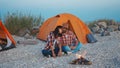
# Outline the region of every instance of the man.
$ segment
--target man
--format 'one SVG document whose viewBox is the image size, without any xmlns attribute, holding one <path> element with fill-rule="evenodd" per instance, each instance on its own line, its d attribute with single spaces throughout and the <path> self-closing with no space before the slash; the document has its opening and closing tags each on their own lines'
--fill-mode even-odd
<svg viewBox="0 0 120 68">
<path fill-rule="evenodd" d="M 62 46 L 63 51 L 75 53 L 75 52 L 79 51 L 82 45 L 78 40 L 75 34 L 69 29 L 70 27 L 69 23 L 70 25 L 70 21 L 68 21 L 68 22 L 63 24 L 63 32 L 62 36 L 63 44 L 63 48 Z"/>
</svg>

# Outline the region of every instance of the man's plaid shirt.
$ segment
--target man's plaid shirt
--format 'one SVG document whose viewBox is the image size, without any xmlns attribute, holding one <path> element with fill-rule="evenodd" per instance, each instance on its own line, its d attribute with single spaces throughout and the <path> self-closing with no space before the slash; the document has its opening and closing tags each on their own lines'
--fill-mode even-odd
<svg viewBox="0 0 120 68">
<path fill-rule="evenodd" d="M 68 45 L 77 44 L 78 42 L 78 41 L 75 34 L 71 31 L 67 32 L 69 33 L 64 33 L 62 36 L 62 40 L 64 45 Z"/>
</svg>

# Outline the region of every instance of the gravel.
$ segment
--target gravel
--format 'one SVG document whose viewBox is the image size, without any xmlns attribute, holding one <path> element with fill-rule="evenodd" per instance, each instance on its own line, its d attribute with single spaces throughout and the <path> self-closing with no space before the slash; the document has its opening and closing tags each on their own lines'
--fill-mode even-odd
<svg viewBox="0 0 120 68">
<path fill-rule="evenodd" d="M 72 65 L 68 63 L 73 60 L 74 58 L 75 60 L 75 54 L 68 55 L 64 55 L 61 57 L 51 58 L 53 57 L 48 58 L 44 57 L 41 53 L 41 51 L 44 47 L 46 43 L 42 41 L 40 41 L 36 39 L 33 39 L 40 43 L 33 45 L 29 45 L 17 44 L 17 48 L 11 49 L 7 51 L 0 52 L 0 68 L 119 68 L 120 66 L 120 32 L 118 31 L 114 32 L 113 33 L 112 31 L 111 36 L 106 36 L 102 37 L 98 34 L 94 35 L 95 37 L 98 41 L 99 42 L 93 43 L 89 43 L 85 45 L 83 45 L 80 51 L 76 53 L 81 54 L 85 49 L 87 52 L 86 59 L 90 60 L 93 64 L 91 65 Z M 25 40 L 27 40 L 21 37 L 13 36 L 14 37 L 16 41 Z"/>
</svg>

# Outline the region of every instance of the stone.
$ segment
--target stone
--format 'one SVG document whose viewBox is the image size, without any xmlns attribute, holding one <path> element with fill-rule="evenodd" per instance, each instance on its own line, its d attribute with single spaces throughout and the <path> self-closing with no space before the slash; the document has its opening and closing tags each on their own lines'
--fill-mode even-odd
<svg viewBox="0 0 120 68">
<path fill-rule="evenodd" d="M 105 28 L 107 27 L 107 26 L 106 22 L 98 22 L 98 26 Z"/>
<path fill-rule="evenodd" d="M 24 36 L 24 38 L 28 39 L 32 39 L 32 36 L 28 33 L 27 32 Z"/>
</svg>

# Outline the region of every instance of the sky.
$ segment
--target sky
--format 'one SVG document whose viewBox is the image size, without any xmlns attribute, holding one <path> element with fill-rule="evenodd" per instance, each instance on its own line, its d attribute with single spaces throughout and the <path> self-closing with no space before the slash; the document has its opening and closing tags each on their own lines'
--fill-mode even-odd
<svg viewBox="0 0 120 68">
<path fill-rule="evenodd" d="M 99 19 L 113 19 L 117 21 L 120 21 L 120 7 L 119 9 L 120 4 L 120 0 L 0 0 L 0 15 L 3 20 L 4 18 L 8 12 L 10 13 L 17 12 L 21 12 L 26 14 L 30 14 L 34 16 L 39 16 L 41 15 L 45 20 L 51 17 L 61 13 L 70 13 L 75 15 L 81 19 L 82 20 L 86 22 L 93 21 Z"/>
</svg>

